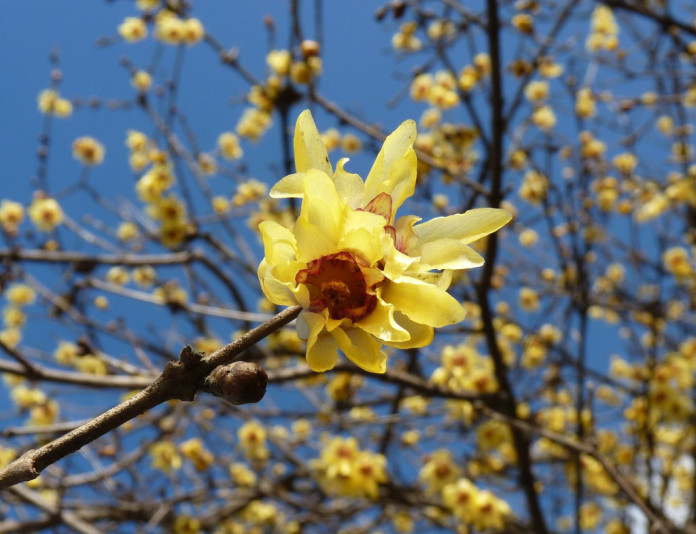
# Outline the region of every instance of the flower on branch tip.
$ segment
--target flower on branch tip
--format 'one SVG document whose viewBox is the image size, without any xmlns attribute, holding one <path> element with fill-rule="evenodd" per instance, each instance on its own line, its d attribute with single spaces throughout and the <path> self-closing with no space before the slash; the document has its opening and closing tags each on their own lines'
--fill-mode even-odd
<svg viewBox="0 0 696 534">
<path fill-rule="evenodd" d="M 413 348 L 427 346 L 433 338 L 433 329 L 459 322 L 466 316 L 463 306 L 446 291 L 452 279 L 452 270 L 481 266 L 485 260 L 469 244 L 499 229 L 511 219 L 511 215 L 503 209 L 484 208 L 422 222 L 414 215 L 396 216 L 397 210 L 415 191 L 417 159 L 413 146 L 416 136 L 415 121 L 406 121 L 387 137 L 366 179 L 345 170 L 346 158 L 340 160 L 334 170 L 310 112 L 305 110 L 298 118 L 294 140 L 296 172 L 280 180 L 269 193 L 275 198 L 302 198 L 300 216 L 290 230 L 271 220 L 259 224 L 265 251 L 258 273 L 264 294 L 273 304 L 289 306 L 299 304 L 304 308 L 296 321 L 300 338 L 307 340 L 307 363 L 316 372 L 332 369 L 337 363 L 339 350 L 362 369 L 377 373 L 386 372 L 386 358 L 381 346 Z"/>
</svg>

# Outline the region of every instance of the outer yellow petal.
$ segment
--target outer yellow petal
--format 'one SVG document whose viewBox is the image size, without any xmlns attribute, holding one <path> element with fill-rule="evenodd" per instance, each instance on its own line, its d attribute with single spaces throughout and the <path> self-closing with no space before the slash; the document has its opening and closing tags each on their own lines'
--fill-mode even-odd
<svg viewBox="0 0 696 534">
<path fill-rule="evenodd" d="M 466 244 L 473 242 L 497 230 L 510 221 L 512 217 L 510 213 L 502 209 L 487 208 L 471 209 L 463 214 L 457 214 L 445 217 L 435 218 L 413 227 L 413 230 L 418 237 L 418 241 L 415 246 L 415 252 L 425 243 L 444 238 L 453 239 Z"/>
<path fill-rule="evenodd" d="M 435 269 L 467 269 L 483 265 L 484 259 L 469 246 L 453 239 L 439 239 L 434 241 L 428 242 L 419 248 L 420 262 L 426 264 Z"/>
<path fill-rule="evenodd" d="M 264 248 L 264 255 L 268 263 L 273 266 L 282 264 L 296 259 L 296 239 L 292 232 L 274 221 L 265 221 L 259 224 L 259 230 L 262 236 Z"/>
<path fill-rule="evenodd" d="M 366 204 L 383 191 L 392 197 L 392 215 L 390 225 L 394 220 L 394 215 L 405 199 L 412 195 L 415 189 L 417 160 L 413 147 L 416 137 L 416 125 L 414 121 L 408 120 L 403 123 L 391 134 L 387 137 L 366 179 L 364 203 Z"/>
<path fill-rule="evenodd" d="M 299 219 L 318 226 L 332 236 L 336 243 L 340 238 L 339 230 L 345 216 L 346 203 L 339 197 L 332 179 L 327 174 L 310 168 L 305 174 L 303 182 L 304 198 Z"/>
<path fill-rule="evenodd" d="M 394 318 L 394 309 L 393 305 L 385 303 L 382 299 L 378 297 L 375 309 L 365 317 L 359 320 L 354 326 L 363 330 L 384 342 L 400 342 L 407 341 L 411 338 L 409 332 L 401 326 Z"/>
<path fill-rule="evenodd" d="M 430 326 L 425 325 L 413 322 L 406 316 L 400 312 L 396 312 L 393 317 L 401 326 L 409 332 L 411 338 L 407 341 L 401 342 L 385 342 L 385 344 L 395 348 L 405 349 L 423 347 L 429 345 L 432 341 L 434 337 L 434 329 Z"/>
<path fill-rule="evenodd" d="M 395 281 L 386 281 L 382 287 L 382 297 L 385 302 L 394 304 L 396 310 L 401 312 L 415 322 L 434 327 L 440 327 L 456 323 L 464 319 L 465 311 L 458 301 L 445 291 L 435 286 L 415 279 L 403 276 Z"/>
<path fill-rule="evenodd" d="M 369 372 L 376 373 L 384 373 L 386 370 L 386 355 L 381 351 L 382 345 L 372 336 L 366 332 L 357 328 L 352 328 L 342 329 L 338 328 L 331 332 L 340 349 L 351 361 L 361 368 Z"/>
<path fill-rule="evenodd" d="M 362 179 L 359 175 L 345 171 L 344 166 L 349 160 L 345 157 L 338 161 L 336 170 L 334 176 L 334 181 L 339 195 L 347 201 L 351 207 L 356 208 L 363 207 L 362 203 L 364 195 L 365 185 Z"/>
<path fill-rule="evenodd" d="M 279 281 L 272 273 L 264 258 L 259 266 L 258 275 L 262 290 L 267 298 L 276 305 L 292 306 L 298 303 L 293 289 L 289 284 Z"/>
<path fill-rule="evenodd" d="M 269 194 L 273 198 L 301 198 L 304 194 L 303 182 L 305 173 L 294 173 L 286 176 L 277 182 L 271 189 Z"/>
<path fill-rule="evenodd" d="M 312 168 L 321 170 L 329 176 L 333 176 L 333 173 L 329 159 L 327 150 L 321 139 L 311 114 L 310 110 L 305 110 L 298 117 L 296 124 L 294 139 L 294 152 L 296 169 L 298 173 L 304 172 Z"/>
<path fill-rule="evenodd" d="M 338 361 L 338 347 L 337 343 L 331 335 L 327 333 L 324 328 L 325 324 L 324 318 L 319 314 L 308 312 L 304 312 L 297 318 L 297 329 L 299 337 L 303 339 L 307 339 L 307 353 L 306 357 L 309 367 L 316 372 L 323 372 L 332 369 Z"/>
</svg>

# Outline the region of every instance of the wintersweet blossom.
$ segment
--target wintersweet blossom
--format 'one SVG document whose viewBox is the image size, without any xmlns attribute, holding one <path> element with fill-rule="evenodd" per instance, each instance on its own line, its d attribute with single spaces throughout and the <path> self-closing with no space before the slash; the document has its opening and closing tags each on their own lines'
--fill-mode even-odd
<svg viewBox="0 0 696 534">
<path fill-rule="evenodd" d="M 266 253 L 257 271 L 264 294 L 273 304 L 290 306 L 300 304 L 304 309 L 297 319 L 298 334 L 307 342 L 307 363 L 317 372 L 332 369 L 337 363 L 339 350 L 358 366 L 370 372 L 383 373 L 387 367 L 382 345 L 398 348 L 423 347 L 431 342 L 434 328 L 457 323 L 466 316 L 463 306 L 446 291 L 452 279 L 452 271 L 480 266 L 485 261 L 468 244 L 499 229 L 512 218 L 506 210 L 485 208 L 423 222 L 415 215 L 396 217 L 396 211 L 415 190 L 417 159 L 413 146 L 416 136 L 415 121 L 406 121 L 386 139 L 366 179 L 345 170 L 346 158 L 339 161 L 334 172 L 310 112 L 305 110 L 298 118 L 294 140 L 296 173 L 286 176 L 273 187 L 270 194 L 275 198 L 302 198 L 301 214 L 291 229 L 272 221 L 264 221 L 259 226 Z"/>
</svg>

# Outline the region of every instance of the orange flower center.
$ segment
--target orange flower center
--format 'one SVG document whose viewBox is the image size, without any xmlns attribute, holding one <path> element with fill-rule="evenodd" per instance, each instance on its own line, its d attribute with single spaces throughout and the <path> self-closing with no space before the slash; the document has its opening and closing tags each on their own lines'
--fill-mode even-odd
<svg viewBox="0 0 696 534">
<path fill-rule="evenodd" d="M 370 290 L 361 267 L 356 259 L 351 253 L 343 251 L 338 253 L 325 256 L 309 262 L 306 269 L 300 270 L 296 276 L 296 282 L 305 285 L 309 291 L 310 301 L 309 311 L 317 313 L 328 308 L 330 318 L 339 320 L 345 318 L 356 321 L 372 312 L 376 305 L 376 296 Z"/>
</svg>

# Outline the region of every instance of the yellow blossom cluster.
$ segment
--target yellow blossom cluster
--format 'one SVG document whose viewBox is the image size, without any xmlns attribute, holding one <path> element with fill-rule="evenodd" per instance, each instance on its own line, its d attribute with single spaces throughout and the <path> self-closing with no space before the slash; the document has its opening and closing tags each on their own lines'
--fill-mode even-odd
<svg viewBox="0 0 696 534">
<path fill-rule="evenodd" d="M 416 52 L 422 48 L 422 42 L 415 34 L 417 30 L 417 24 L 412 21 L 402 23 L 397 32 L 392 37 L 392 45 L 395 50 L 405 52 Z"/>
<path fill-rule="evenodd" d="M 38 101 L 38 110 L 42 113 L 55 116 L 59 118 L 64 118 L 68 117 L 72 114 L 73 108 L 72 102 L 69 100 L 61 97 L 56 90 L 48 89 L 43 91 L 39 94 Z"/>
<path fill-rule="evenodd" d="M 612 12 L 608 6 L 599 3 L 594 9 L 591 16 L 591 30 L 586 41 L 586 47 L 588 51 L 593 52 L 601 50 L 613 51 L 617 49 L 619 44 L 618 37 L 619 29 Z"/>
<path fill-rule="evenodd" d="M 205 36 L 205 30 L 201 22 L 196 18 L 180 19 L 174 12 L 164 9 L 157 13 L 155 17 L 155 29 L 154 34 L 157 39 L 167 44 L 178 45 L 183 44 L 192 45 L 201 41 Z"/>
<path fill-rule="evenodd" d="M 205 448 L 201 438 L 192 438 L 179 444 L 179 450 L 182 455 L 193 463 L 194 467 L 199 471 L 205 471 L 211 466 L 214 460 L 213 454 Z"/>
<path fill-rule="evenodd" d="M 147 38 L 147 26 L 143 18 L 137 17 L 126 17 L 122 23 L 118 27 L 118 33 L 126 42 L 133 43 L 141 40 Z"/>
<path fill-rule="evenodd" d="M 503 530 L 507 519 L 511 516 L 511 511 L 507 502 L 495 496 L 491 491 L 480 489 L 467 478 L 460 478 L 442 488 L 442 498 L 445 505 L 458 520 L 479 530 Z"/>
<path fill-rule="evenodd" d="M 493 362 L 489 356 L 479 354 L 474 346 L 465 343 L 457 346 L 448 345 L 444 347 L 441 353 L 441 365 L 434 370 L 430 379 L 432 383 L 444 386 L 455 391 L 478 393 L 492 393 L 498 390 L 498 384 L 495 378 Z"/>
<path fill-rule="evenodd" d="M 387 481 L 386 464 L 386 459 L 383 455 L 360 449 L 357 441 L 354 437 L 344 438 L 338 436 L 330 439 L 326 438 L 319 458 L 310 460 L 309 464 L 323 488 L 332 495 L 376 499 L 378 495 L 379 485 Z"/>
<path fill-rule="evenodd" d="M 176 444 L 170 441 L 158 441 L 149 446 L 149 454 L 151 458 L 152 468 L 168 473 L 180 469 L 183 463 L 182 459 L 177 450 Z"/>
</svg>

